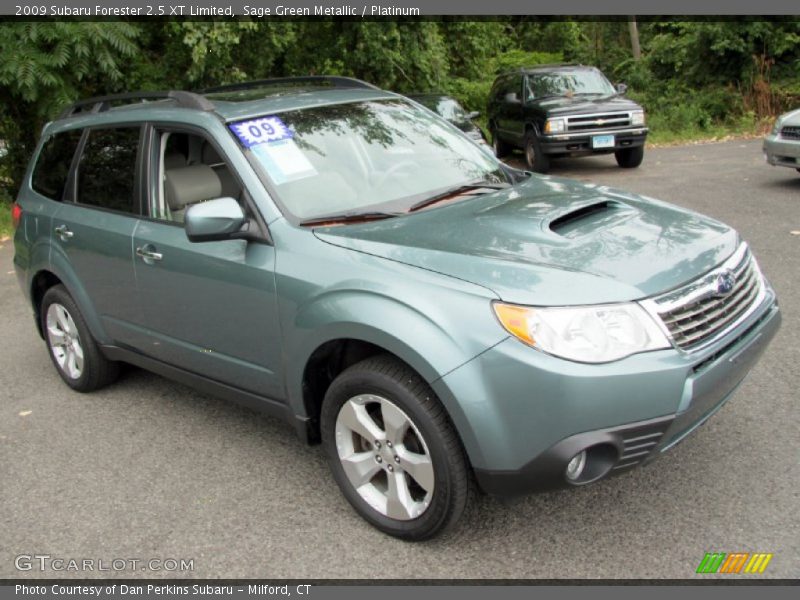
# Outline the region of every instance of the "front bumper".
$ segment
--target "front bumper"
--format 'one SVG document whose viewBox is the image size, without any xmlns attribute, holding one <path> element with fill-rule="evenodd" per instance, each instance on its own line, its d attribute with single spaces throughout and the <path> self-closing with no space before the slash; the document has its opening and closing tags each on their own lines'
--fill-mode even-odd
<svg viewBox="0 0 800 600">
<path fill-rule="evenodd" d="M 648 131 L 646 127 L 621 130 L 585 132 L 547 135 L 541 138 L 541 149 L 544 154 L 556 154 L 579 155 L 608 153 L 629 148 L 639 147 L 645 144 Z M 612 147 L 592 149 L 592 138 L 597 135 L 614 135 L 616 144 Z"/>
<path fill-rule="evenodd" d="M 800 141 L 783 139 L 778 135 L 770 135 L 765 138 L 763 145 L 763 150 L 767 163 L 774 166 L 782 166 L 800 169 Z"/>
<path fill-rule="evenodd" d="M 771 289 L 761 308 L 721 342 L 695 355 L 669 350 L 640 354 L 614 363 L 587 365 L 561 360 L 531 349 L 510 338 L 435 383 L 434 388 L 449 408 L 457 396 L 457 409 L 450 411 L 465 444 L 480 486 L 489 494 L 510 495 L 589 483 L 650 461 L 677 444 L 724 405 L 759 358 L 778 329 L 782 318 Z M 564 476 L 567 463 L 581 450 L 589 448 L 593 466 L 582 479 L 572 483 Z"/>
</svg>

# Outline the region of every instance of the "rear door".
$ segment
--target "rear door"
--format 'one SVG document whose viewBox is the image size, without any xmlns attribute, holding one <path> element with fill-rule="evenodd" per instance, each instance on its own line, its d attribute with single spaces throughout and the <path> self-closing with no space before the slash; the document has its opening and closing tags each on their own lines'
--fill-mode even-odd
<svg viewBox="0 0 800 600">
<path fill-rule="evenodd" d="M 73 271 L 88 297 L 88 301 L 107 333 L 115 343 L 126 343 L 142 320 L 133 268 L 132 236 L 140 215 L 140 194 L 139 173 L 142 126 L 126 126 L 122 127 L 92 128 L 85 130 L 79 148 L 79 154 L 67 184 L 64 197 L 51 221 L 53 246 L 51 262 L 66 261 L 66 266 Z"/>
<path fill-rule="evenodd" d="M 498 122 L 498 126 L 502 131 L 505 138 L 517 144 L 521 144 L 524 127 L 523 109 L 522 98 L 522 75 L 511 75 L 503 82 L 501 107 Z M 516 94 L 518 102 L 509 102 L 506 98 L 507 94 Z"/>
</svg>

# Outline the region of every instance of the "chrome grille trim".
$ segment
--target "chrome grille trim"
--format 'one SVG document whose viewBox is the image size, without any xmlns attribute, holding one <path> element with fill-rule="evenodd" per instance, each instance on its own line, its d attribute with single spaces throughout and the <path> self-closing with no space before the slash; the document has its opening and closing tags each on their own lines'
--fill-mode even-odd
<svg viewBox="0 0 800 600">
<path fill-rule="evenodd" d="M 566 132 L 578 132 L 601 131 L 609 129 L 617 129 L 631 126 L 632 117 L 630 111 L 620 112 L 586 114 L 566 116 Z"/>
<path fill-rule="evenodd" d="M 786 126 L 781 129 L 780 134 L 782 138 L 794 140 L 800 140 L 800 126 Z"/>
<path fill-rule="evenodd" d="M 722 337 L 739 325 L 761 305 L 766 296 L 766 285 L 757 263 L 746 244 L 742 243 L 730 258 L 707 274 L 688 284 L 660 296 L 642 301 L 642 306 L 651 314 L 675 347 L 688 352 L 698 351 Z M 736 282 L 732 291 L 726 295 L 719 295 L 716 288 L 718 276 L 729 271 L 735 274 Z"/>
</svg>

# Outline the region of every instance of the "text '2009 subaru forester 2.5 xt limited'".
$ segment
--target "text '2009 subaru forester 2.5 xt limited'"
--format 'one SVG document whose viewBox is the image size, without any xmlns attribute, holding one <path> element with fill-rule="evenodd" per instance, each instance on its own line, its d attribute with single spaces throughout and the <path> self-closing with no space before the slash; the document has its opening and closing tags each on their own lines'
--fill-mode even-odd
<svg viewBox="0 0 800 600">
<path fill-rule="evenodd" d="M 284 418 L 309 442 L 321 441 L 342 494 L 365 519 L 386 533 L 409 539 L 428 538 L 459 520 L 475 487 L 496 495 L 589 484 L 649 461 L 673 446 L 723 405 L 760 356 L 781 322 L 776 298 L 746 243 L 728 225 L 668 204 L 603 187 L 526 173 L 505 166 L 446 121 L 403 97 L 348 78 L 318 77 L 256 82 L 197 93 L 165 92 L 90 99 L 72 106 L 45 128 L 14 207 L 16 271 L 58 374 L 75 390 L 88 392 L 112 381 L 121 360 Z"/>
</svg>

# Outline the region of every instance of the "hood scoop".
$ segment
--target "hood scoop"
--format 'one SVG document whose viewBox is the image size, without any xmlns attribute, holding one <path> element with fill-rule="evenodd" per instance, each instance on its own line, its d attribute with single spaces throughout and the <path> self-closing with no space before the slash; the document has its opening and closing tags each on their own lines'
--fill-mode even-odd
<svg viewBox="0 0 800 600">
<path fill-rule="evenodd" d="M 573 239 L 590 232 L 595 232 L 604 226 L 616 223 L 625 216 L 636 212 L 633 208 L 616 200 L 602 199 L 579 207 L 557 217 L 549 222 L 549 230 L 565 238 Z"/>
</svg>

